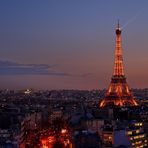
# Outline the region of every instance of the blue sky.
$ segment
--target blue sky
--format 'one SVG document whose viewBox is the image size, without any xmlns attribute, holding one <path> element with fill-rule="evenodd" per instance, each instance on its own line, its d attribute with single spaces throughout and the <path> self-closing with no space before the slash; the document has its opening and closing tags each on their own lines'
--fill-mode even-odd
<svg viewBox="0 0 148 148">
<path fill-rule="evenodd" d="M 122 27 L 129 22 L 122 32 L 123 50 L 124 58 L 125 72 L 131 87 L 147 87 L 148 80 L 147 78 L 148 72 L 146 72 L 148 60 L 147 58 L 148 52 L 148 47 L 147 43 L 148 37 L 148 23 L 147 14 L 148 0 L 109 0 L 111 1 L 103 0 L 35 0 L 1 0 L 0 3 L 0 78 L 1 88 L 19 89 L 28 87 L 40 89 L 73 89 L 96 89 L 108 87 L 113 70 L 115 39 L 115 29 L 118 18 Z M 47 67 L 39 67 L 44 64 Z M 29 70 L 25 66 L 29 66 Z"/>
</svg>

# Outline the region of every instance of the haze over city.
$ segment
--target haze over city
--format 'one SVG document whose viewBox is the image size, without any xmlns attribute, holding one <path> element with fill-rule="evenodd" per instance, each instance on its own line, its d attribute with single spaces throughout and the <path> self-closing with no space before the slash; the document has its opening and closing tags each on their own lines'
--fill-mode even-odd
<svg viewBox="0 0 148 148">
<path fill-rule="evenodd" d="M 94 89 L 105 88 L 108 86 L 110 78 L 113 72 L 115 41 L 115 27 L 119 18 L 121 26 L 127 24 L 122 30 L 123 59 L 125 66 L 125 72 L 129 86 L 135 88 L 143 88 L 147 87 L 148 81 L 147 77 L 148 73 L 147 57 L 148 53 L 147 46 L 148 33 L 147 26 L 148 26 L 147 11 L 148 1 L 129 0 L 116 1 L 93 1 L 87 0 L 77 1 L 79 0 L 71 1 L 66 0 L 60 1 L 52 1 L 26 0 L 24 1 L 10 0 L 0 1 L 0 72 L 0 88 L 19 89 L 25 88 L 46 89 Z"/>
</svg>

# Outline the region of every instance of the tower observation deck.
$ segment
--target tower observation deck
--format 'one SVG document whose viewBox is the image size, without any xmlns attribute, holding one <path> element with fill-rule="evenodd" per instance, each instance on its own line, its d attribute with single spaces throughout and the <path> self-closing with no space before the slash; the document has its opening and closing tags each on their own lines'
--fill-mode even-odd
<svg viewBox="0 0 148 148">
<path fill-rule="evenodd" d="M 121 29 L 118 21 L 118 24 L 115 31 L 116 35 L 116 40 L 115 53 L 114 68 L 113 73 L 109 87 L 105 95 L 105 98 L 101 100 L 100 104 L 98 105 L 101 107 L 110 106 L 108 105 L 122 106 L 126 105 L 133 106 L 139 105 L 138 104 L 136 100 L 133 96 L 129 89 L 124 72 L 123 60 L 122 53 L 121 35 Z"/>
</svg>

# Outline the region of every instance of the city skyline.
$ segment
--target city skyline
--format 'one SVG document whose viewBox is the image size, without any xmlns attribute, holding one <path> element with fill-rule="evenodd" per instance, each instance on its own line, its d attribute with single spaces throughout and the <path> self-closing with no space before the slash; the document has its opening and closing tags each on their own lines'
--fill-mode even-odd
<svg viewBox="0 0 148 148">
<path fill-rule="evenodd" d="M 146 71 L 147 67 L 147 42 L 148 32 L 146 29 L 148 22 L 146 18 L 146 7 L 148 3 L 147 1 L 140 2 L 136 1 L 129 2 L 127 1 L 117 2 L 80 1 L 70 2 L 66 1 L 60 2 L 58 1 L 54 2 L 26 1 L 23 2 L 11 1 L 0 2 L 0 17 L 1 21 L 0 28 L 0 81 L 1 85 L 0 88 L 19 89 L 27 88 L 44 89 L 96 89 L 105 88 L 108 86 L 110 77 L 114 63 L 115 38 L 114 31 L 118 17 L 120 20 L 122 26 L 126 26 L 122 28 L 123 36 L 123 50 L 126 73 L 130 87 L 135 88 L 142 88 L 147 87 L 148 80 L 147 77 L 148 72 Z"/>
</svg>

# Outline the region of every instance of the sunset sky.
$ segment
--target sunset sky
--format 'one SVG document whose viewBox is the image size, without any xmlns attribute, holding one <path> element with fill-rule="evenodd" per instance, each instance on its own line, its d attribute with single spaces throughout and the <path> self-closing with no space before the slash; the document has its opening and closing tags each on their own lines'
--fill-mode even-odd
<svg viewBox="0 0 148 148">
<path fill-rule="evenodd" d="M 122 30 L 122 37 L 123 53 L 125 72 L 129 86 L 133 88 L 143 88 L 148 87 L 148 6 L 148 0 L 68 0 L 1 0 L 0 3 L 0 88 L 19 89 L 25 88 L 46 89 L 100 89 L 108 87 L 113 70 L 114 60 L 115 38 L 115 28 L 119 18 L 121 26 L 125 26 Z"/>
</svg>

